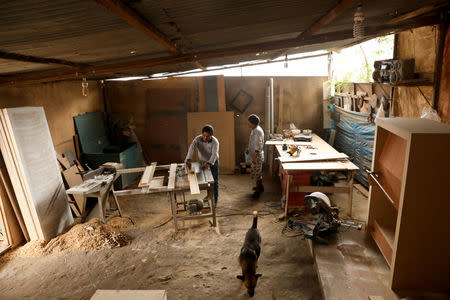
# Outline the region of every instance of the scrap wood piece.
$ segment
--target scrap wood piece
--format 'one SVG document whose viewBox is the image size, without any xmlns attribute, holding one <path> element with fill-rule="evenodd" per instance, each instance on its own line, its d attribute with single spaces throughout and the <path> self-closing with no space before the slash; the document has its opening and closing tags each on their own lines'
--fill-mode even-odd
<svg viewBox="0 0 450 300">
<path fill-rule="evenodd" d="M 213 178 L 212 173 L 210 169 L 205 169 L 204 171 L 205 181 L 208 183 L 210 183 L 214 181 L 214 176 Z"/>
<path fill-rule="evenodd" d="M 176 175 L 177 163 L 172 163 L 170 166 L 169 173 L 168 188 L 169 189 L 174 189 L 175 187 Z"/>
<path fill-rule="evenodd" d="M 144 172 L 139 183 L 138 187 L 147 187 L 149 186 L 154 174 L 156 167 L 157 163 L 155 162 L 154 161 L 151 165 L 146 167 Z"/>
<path fill-rule="evenodd" d="M 199 162 L 194 162 L 192 163 L 191 164 L 191 169 L 190 171 L 196 174 L 200 173 L 201 169 L 200 164 Z"/>
<path fill-rule="evenodd" d="M 59 163 L 60 163 L 64 170 L 70 169 L 71 165 L 68 159 L 67 158 L 62 156 L 61 154 L 57 153 L 57 159 Z"/>
<path fill-rule="evenodd" d="M 195 173 L 188 173 L 188 178 L 190 187 L 190 191 L 192 195 L 199 194 L 200 194 L 200 190 L 198 184 L 197 177 Z"/>
</svg>

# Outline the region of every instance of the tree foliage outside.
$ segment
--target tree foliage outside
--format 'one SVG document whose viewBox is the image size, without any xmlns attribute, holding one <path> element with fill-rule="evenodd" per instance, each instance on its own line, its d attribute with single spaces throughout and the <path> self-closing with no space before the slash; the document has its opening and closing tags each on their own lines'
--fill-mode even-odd
<svg viewBox="0 0 450 300">
<path fill-rule="evenodd" d="M 385 59 L 393 59 L 394 35 L 389 35 L 387 36 L 379 37 L 339 51 L 333 52 L 332 63 L 333 80 L 336 82 L 373 82 L 372 75 L 374 68 L 374 61 Z"/>
</svg>

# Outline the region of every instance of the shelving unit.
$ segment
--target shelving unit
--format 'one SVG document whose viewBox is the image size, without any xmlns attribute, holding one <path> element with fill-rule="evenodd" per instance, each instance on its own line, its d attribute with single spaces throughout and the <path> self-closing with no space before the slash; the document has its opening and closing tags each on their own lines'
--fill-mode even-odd
<svg viewBox="0 0 450 300">
<path fill-rule="evenodd" d="M 368 231 L 375 241 L 391 269 L 390 283 L 392 289 L 399 292 L 412 290 L 425 291 L 448 291 L 450 284 L 450 261 L 448 257 L 450 250 L 450 194 L 448 190 L 450 182 L 450 125 L 424 119 L 388 118 L 378 118 L 376 124 L 375 146 L 372 164 L 372 173 L 369 177 L 371 183 L 369 201 Z"/>
</svg>

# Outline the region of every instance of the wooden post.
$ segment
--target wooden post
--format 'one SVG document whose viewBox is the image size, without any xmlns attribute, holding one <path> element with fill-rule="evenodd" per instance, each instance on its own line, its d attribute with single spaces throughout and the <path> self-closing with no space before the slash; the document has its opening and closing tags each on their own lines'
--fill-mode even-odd
<svg viewBox="0 0 450 300">
<path fill-rule="evenodd" d="M 355 171 L 350 171 L 350 179 L 348 185 L 349 183 L 349 189 L 348 206 L 348 214 L 351 218 L 352 214 L 352 207 L 353 193 L 353 189 L 354 177 Z"/>
<path fill-rule="evenodd" d="M 285 217 L 287 221 L 288 210 L 288 207 L 289 193 L 290 182 L 292 178 L 292 175 L 287 175 L 286 189 L 285 196 L 286 199 L 285 204 Z"/>
<path fill-rule="evenodd" d="M 177 218 L 176 216 L 177 210 L 176 198 L 175 200 L 174 193 L 176 193 L 172 191 L 170 192 L 169 193 L 170 201 L 171 205 L 173 220 L 175 229 L 175 233 L 179 232 L 178 231 Z"/>
<path fill-rule="evenodd" d="M 433 104 L 433 108 L 438 111 L 438 106 L 440 87 L 441 76 L 445 42 L 447 29 L 448 26 L 447 21 L 447 8 L 442 11 L 442 19 L 439 25 L 439 32 L 438 39 L 437 43 L 438 47 L 435 60 L 434 81 L 433 84 L 433 99 L 432 97 Z"/>
</svg>

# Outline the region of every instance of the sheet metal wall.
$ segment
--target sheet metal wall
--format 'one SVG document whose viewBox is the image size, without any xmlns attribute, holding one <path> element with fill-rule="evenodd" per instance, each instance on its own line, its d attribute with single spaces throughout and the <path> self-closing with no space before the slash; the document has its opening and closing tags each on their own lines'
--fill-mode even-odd
<svg viewBox="0 0 450 300">
<path fill-rule="evenodd" d="M 335 123 L 336 134 L 334 147 L 339 151 L 346 153 L 351 161 L 359 167 L 360 169 L 355 176 L 355 178 L 366 187 L 369 187 L 367 174 L 364 170 L 371 169 L 373 149 L 374 143 L 375 127 L 374 123 L 367 122 L 367 115 L 355 112 L 346 111 L 339 107 L 335 106 L 335 112 L 333 116 Z"/>
</svg>

